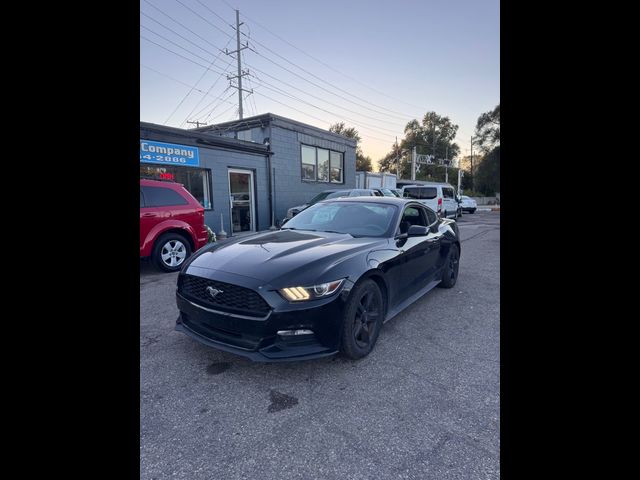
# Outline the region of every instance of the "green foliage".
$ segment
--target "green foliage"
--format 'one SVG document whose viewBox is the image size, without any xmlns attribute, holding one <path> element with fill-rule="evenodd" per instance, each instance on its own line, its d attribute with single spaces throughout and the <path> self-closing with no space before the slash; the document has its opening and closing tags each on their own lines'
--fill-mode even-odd
<svg viewBox="0 0 640 480">
<path fill-rule="evenodd" d="M 368 156 L 364 156 L 362 153 L 358 152 L 356 154 L 356 171 L 368 171 L 368 172 L 372 171 L 372 159 Z"/>
<path fill-rule="evenodd" d="M 475 135 L 477 140 L 475 142 L 483 152 L 487 152 L 500 145 L 500 104 L 498 104 L 492 111 L 486 112 L 480 115 L 477 122 Z"/>
<path fill-rule="evenodd" d="M 500 146 L 497 146 L 488 153 L 480 163 L 475 171 L 475 177 L 474 181 L 476 190 L 480 192 L 485 196 L 494 196 L 496 192 L 500 192 Z"/>
<path fill-rule="evenodd" d="M 208 225 L 205 225 L 208 235 L 208 243 L 212 243 L 217 241 L 215 233 Z"/>
<path fill-rule="evenodd" d="M 354 127 L 346 127 L 344 122 L 340 122 L 333 124 L 329 127 L 329 131 L 335 133 L 342 135 L 349 138 L 355 139 L 358 144 L 361 140 L 359 133 Z"/>
<path fill-rule="evenodd" d="M 329 131 L 354 139 L 357 143 L 356 150 L 356 171 L 372 171 L 372 161 L 370 157 L 364 155 L 359 144 L 361 140 L 359 133 L 354 127 L 346 127 L 345 122 L 340 122 L 333 124 L 329 127 Z"/>
<path fill-rule="evenodd" d="M 405 137 L 398 145 L 394 144 L 391 151 L 378 162 L 380 171 L 395 173 L 398 167 L 401 179 L 411 178 L 411 151 L 415 145 L 417 154 L 435 155 L 437 160 L 447 158 L 453 160 L 460 154 L 460 147 L 453 142 L 459 127 L 452 123 L 450 119 L 439 115 L 435 112 L 427 112 L 420 122 L 416 119 L 411 120 L 405 127 Z M 445 167 L 440 165 L 421 165 L 416 174 L 416 180 L 445 181 Z M 457 183 L 457 169 L 449 168 L 449 174 L 450 183 Z M 396 157 L 400 157 L 399 166 L 396 161 Z"/>
<path fill-rule="evenodd" d="M 460 147 L 453 142 L 458 129 L 458 125 L 453 124 L 449 118 L 438 115 L 436 112 L 427 112 L 420 123 L 416 119 L 409 121 L 405 128 L 405 137 L 401 142 L 400 147 L 410 152 L 415 145 L 418 154 L 422 154 L 435 155 L 436 160 L 445 158 L 454 159 L 459 155 Z"/>
</svg>

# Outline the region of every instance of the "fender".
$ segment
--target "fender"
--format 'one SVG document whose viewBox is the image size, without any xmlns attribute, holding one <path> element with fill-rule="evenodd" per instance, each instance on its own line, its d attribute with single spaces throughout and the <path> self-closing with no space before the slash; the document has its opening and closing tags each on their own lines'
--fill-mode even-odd
<svg viewBox="0 0 640 480">
<path fill-rule="evenodd" d="M 197 235 L 193 228 L 187 223 L 183 221 L 175 219 L 168 219 L 154 226 L 145 239 L 140 249 L 140 256 L 145 257 L 150 256 L 154 243 L 159 236 L 169 230 L 178 229 L 183 230 L 185 234 L 189 237 L 193 245 L 197 245 Z"/>
</svg>

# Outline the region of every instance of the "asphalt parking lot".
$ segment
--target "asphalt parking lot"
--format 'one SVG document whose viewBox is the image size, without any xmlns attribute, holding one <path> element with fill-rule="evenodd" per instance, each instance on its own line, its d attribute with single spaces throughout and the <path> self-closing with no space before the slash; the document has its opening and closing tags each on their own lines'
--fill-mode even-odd
<svg viewBox="0 0 640 480">
<path fill-rule="evenodd" d="M 140 288 L 140 463 L 142 479 L 398 479 L 499 479 L 500 470 L 500 366 L 499 362 L 500 212 L 479 212 L 459 218 L 462 246 L 458 283 L 453 289 L 435 289 L 385 325 L 371 355 L 359 361 L 349 361 L 338 356 L 296 363 L 260 364 L 204 346 L 173 329 L 178 312 L 175 303 L 176 274 L 163 274 L 141 261 Z"/>
</svg>

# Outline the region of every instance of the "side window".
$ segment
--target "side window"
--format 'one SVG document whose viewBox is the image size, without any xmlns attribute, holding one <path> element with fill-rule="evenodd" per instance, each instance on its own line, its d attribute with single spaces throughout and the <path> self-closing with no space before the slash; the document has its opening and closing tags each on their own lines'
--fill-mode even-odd
<svg viewBox="0 0 640 480">
<path fill-rule="evenodd" d="M 144 197 L 146 201 L 146 206 L 154 206 L 156 207 L 165 206 L 188 205 L 188 201 L 175 191 L 169 188 L 157 187 L 141 187 L 144 193 Z"/>
<path fill-rule="evenodd" d="M 145 207 L 144 196 L 142 190 L 140 190 L 140 208 L 141 208 Z"/>
<path fill-rule="evenodd" d="M 422 188 L 421 189 L 421 199 L 432 199 L 436 198 L 437 194 L 437 187 L 424 187 Z"/>
<path fill-rule="evenodd" d="M 437 218 L 436 213 L 432 210 L 429 208 L 425 208 L 425 213 L 427 217 L 428 226 L 436 222 Z"/>
<path fill-rule="evenodd" d="M 416 225 L 427 226 L 425 214 L 424 209 L 416 207 L 407 207 L 404 211 L 400 224 L 400 233 L 406 233 L 411 225 Z"/>
<path fill-rule="evenodd" d="M 443 194 L 444 198 L 449 198 L 453 199 L 454 198 L 454 194 L 453 189 L 449 188 L 443 188 Z"/>
<path fill-rule="evenodd" d="M 419 188 L 413 187 L 409 188 L 405 188 L 404 191 L 403 196 L 406 198 L 419 199 L 420 195 Z"/>
</svg>

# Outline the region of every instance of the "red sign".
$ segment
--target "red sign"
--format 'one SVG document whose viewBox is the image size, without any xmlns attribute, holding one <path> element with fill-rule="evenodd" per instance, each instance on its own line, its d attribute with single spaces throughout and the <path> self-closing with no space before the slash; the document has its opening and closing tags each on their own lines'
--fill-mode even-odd
<svg viewBox="0 0 640 480">
<path fill-rule="evenodd" d="M 175 175 L 171 173 L 160 173 L 159 175 L 160 179 L 175 181 Z"/>
</svg>

